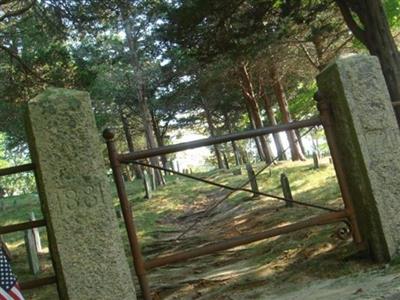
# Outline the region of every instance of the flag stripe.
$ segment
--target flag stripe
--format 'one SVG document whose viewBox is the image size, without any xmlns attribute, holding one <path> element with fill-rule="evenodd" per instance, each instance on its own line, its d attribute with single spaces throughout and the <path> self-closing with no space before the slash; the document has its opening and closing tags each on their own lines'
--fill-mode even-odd
<svg viewBox="0 0 400 300">
<path fill-rule="evenodd" d="M 10 297 L 8 293 L 2 288 L 0 288 L 0 294 L 2 298 L 0 298 L 0 299 L 5 300 L 15 300 L 11 297 Z"/>
<path fill-rule="evenodd" d="M 20 298 L 20 299 L 24 300 L 24 298 L 21 292 L 21 289 L 18 283 L 16 283 L 16 284 L 13 288 L 13 290 L 16 290 L 14 291 Z"/>
<path fill-rule="evenodd" d="M 0 289 L 0 300 L 7 300 L 7 298 L 6 297 L 2 295 L 2 293 Z M 1 288 L 0 288 L 1 289 Z"/>
<path fill-rule="evenodd" d="M 9 292 L 10 296 L 15 300 L 23 300 L 23 297 L 16 287 L 14 286 Z"/>
</svg>

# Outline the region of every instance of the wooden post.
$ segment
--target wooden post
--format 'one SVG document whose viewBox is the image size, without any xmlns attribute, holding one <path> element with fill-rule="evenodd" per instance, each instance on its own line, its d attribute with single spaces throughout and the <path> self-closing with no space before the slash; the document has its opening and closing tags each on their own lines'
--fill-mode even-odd
<svg viewBox="0 0 400 300">
<path fill-rule="evenodd" d="M 247 175 L 248 173 L 248 178 L 250 182 L 251 188 L 254 192 L 259 192 L 258 186 L 255 174 L 253 169 L 250 163 L 247 163 L 246 165 Z M 253 197 L 255 197 L 258 195 L 254 194 Z"/>
<path fill-rule="evenodd" d="M 282 173 L 280 177 L 282 191 L 285 199 L 293 200 L 293 198 L 290 186 L 289 181 L 286 175 L 287 174 Z M 286 201 L 286 207 L 291 207 L 293 206 L 293 202 L 290 201 Z"/>
</svg>

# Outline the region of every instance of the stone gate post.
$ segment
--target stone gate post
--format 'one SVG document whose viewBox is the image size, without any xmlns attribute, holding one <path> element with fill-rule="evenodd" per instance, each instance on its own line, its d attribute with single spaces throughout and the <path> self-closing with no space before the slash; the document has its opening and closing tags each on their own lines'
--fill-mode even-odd
<svg viewBox="0 0 400 300">
<path fill-rule="evenodd" d="M 333 134 L 335 138 L 339 154 L 336 159 L 340 160 L 343 167 L 345 180 L 348 188 L 362 238 L 374 259 L 381 262 L 390 260 L 399 252 L 400 240 L 400 133 L 378 58 L 364 55 L 352 55 L 340 58 L 330 65 L 317 76 L 317 80 L 320 99 L 329 105 L 331 117 Z"/>
<path fill-rule="evenodd" d="M 115 215 L 103 158 L 101 152 L 102 148 L 88 93 L 71 90 L 51 88 L 31 100 L 28 104 L 28 134 L 32 159 L 37 169 L 37 184 L 47 225 L 50 249 L 57 278 L 60 299 L 77 300 L 108 299 L 136 299 L 135 290 Z"/>
</svg>

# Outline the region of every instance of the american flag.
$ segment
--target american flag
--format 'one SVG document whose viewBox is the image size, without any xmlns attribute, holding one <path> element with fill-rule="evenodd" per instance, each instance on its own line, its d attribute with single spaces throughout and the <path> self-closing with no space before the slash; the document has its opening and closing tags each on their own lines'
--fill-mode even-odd
<svg viewBox="0 0 400 300">
<path fill-rule="evenodd" d="M 24 299 L 20 291 L 16 278 L 12 272 L 11 267 L 8 260 L 4 250 L 0 248 L 0 300 L 22 300 Z"/>
</svg>

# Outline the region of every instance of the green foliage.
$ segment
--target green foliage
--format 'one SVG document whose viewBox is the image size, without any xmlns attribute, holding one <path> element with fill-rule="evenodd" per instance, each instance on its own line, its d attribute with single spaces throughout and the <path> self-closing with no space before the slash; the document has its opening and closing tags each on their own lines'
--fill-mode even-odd
<svg viewBox="0 0 400 300">
<path fill-rule="evenodd" d="M 299 84 L 295 92 L 294 91 L 295 96 L 290 100 L 289 105 L 289 109 L 295 119 L 300 120 L 298 119 L 308 118 L 317 114 L 316 104 L 314 99 L 314 95 L 317 90 L 316 82 L 314 81 L 307 84 L 299 83 Z"/>
<path fill-rule="evenodd" d="M 392 29 L 398 30 L 400 27 L 400 1 L 396 0 L 384 0 L 383 2 L 384 4 L 389 23 Z"/>
<path fill-rule="evenodd" d="M 0 177 L 0 196 L 10 196 L 14 195 L 30 193 L 34 192 L 36 188 L 35 183 L 34 177 L 32 173 L 21 173 L 12 175 Z M 25 163 L 27 159 L 26 155 L 22 155 L 8 151 L 6 145 L 6 135 L 4 134 L 0 133 L 0 169 L 9 167 L 13 165 Z"/>
</svg>

